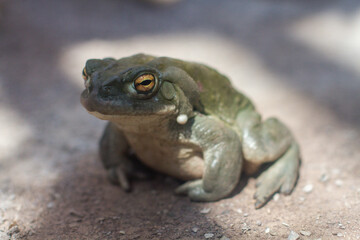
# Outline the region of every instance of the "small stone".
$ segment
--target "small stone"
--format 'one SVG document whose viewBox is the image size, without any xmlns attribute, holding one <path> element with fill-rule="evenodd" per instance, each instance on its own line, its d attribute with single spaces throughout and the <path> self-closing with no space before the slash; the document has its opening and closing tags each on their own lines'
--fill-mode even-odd
<svg viewBox="0 0 360 240">
<path fill-rule="evenodd" d="M 284 222 L 281 224 L 287 227 L 289 227 L 289 224 L 288 224 Z"/>
<path fill-rule="evenodd" d="M 222 240 L 230 240 L 228 237 L 224 236 L 223 236 L 219 239 Z"/>
<path fill-rule="evenodd" d="M 280 194 L 276 193 L 273 197 L 274 202 L 275 201 L 278 201 L 280 197 Z"/>
<path fill-rule="evenodd" d="M 192 231 L 195 233 L 197 233 L 199 229 L 200 228 L 194 227 L 193 226 Z"/>
<path fill-rule="evenodd" d="M 242 231 L 245 233 L 246 232 L 251 230 L 251 228 L 245 223 L 243 223 Z"/>
<path fill-rule="evenodd" d="M 207 240 L 208 239 L 214 237 L 214 234 L 212 233 L 205 233 L 204 236 Z"/>
<path fill-rule="evenodd" d="M 47 204 L 47 208 L 50 209 L 54 207 L 55 205 L 55 203 L 54 202 L 50 202 Z"/>
<path fill-rule="evenodd" d="M 262 226 L 262 222 L 258 220 L 256 223 L 258 226 Z"/>
<path fill-rule="evenodd" d="M 311 232 L 307 231 L 300 231 L 300 234 L 304 236 L 311 236 Z"/>
<path fill-rule="evenodd" d="M 211 210 L 211 208 L 203 208 L 204 209 L 200 210 L 200 213 L 205 214 L 209 213 Z"/>
<path fill-rule="evenodd" d="M 127 233 L 124 231 L 120 231 L 118 232 L 122 235 L 125 235 Z"/>
<path fill-rule="evenodd" d="M 266 228 L 265 231 L 265 233 L 269 233 L 270 232 L 270 228 Z"/>
<path fill-rule="evenodd" d="M 69 213 L 69 215 L 80 218 L 81 218 L 85 217 L 80 213 L 74 210 L 70 210 Z"/>
<path fill-rule="evenodd" d="M 303 191 L 306 193 L 311 193 L 313 189 L 313 185 L 311 184 L 306 184 L 308 185 L 304 186 Z"/>
<path fill-rule="evenodd" d="M 244 213 L 243 215 L 244 217 L 248 217 L 250 215 L 248 213 Z"/>
<path fill-rule="evenodd" d="M 344 225 L 340 223 L 338 224 L 340 225 L 338 225 L 340 229 L 344 229 L 342 230 L 346 229 Z"/>
<path fill-rule="evenodd" d="M 324 183 L 328 181 L 329 180 L 329 176 L 325 173 L 321 175 L 319 179 L 321 181 L 319 182 L 324 182 Z"/>
<path fill-rule="evenodd" d="M 337 233 L 336 237 L 337 236 L 339 237 L 343 237 L 345 236 L 341 233 Z"/>
<path fill-rule="evenodd" d="M 335 181 L 335 185 L 339 187 L 341 187 L 343 185 L 343 181 L 339 179 Z"/>
<path fill-rule="evenodd" d="M 295 240 L 299 239 L 300 236 L 295 232 L 293 231 L 291 231 L 287 239 L 288 240 Z"/>
<path fill-rule="evenodd" d="M 236 209 L 236 212 L 240 214 L 242 214 L 242 209 L 238 208 L 240 209 Z"/>
</svg>

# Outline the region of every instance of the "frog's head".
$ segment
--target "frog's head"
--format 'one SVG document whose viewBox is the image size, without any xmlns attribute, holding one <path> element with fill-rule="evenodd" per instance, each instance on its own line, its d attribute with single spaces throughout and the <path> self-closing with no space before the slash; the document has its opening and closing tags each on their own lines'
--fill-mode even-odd
<svg viewBox="0 0 360 240">
<path fill-rule="evenodd" d="M 192 85 L 194 82 L 185 72 L 178 68 L 170 67 L 163 64 L 158 65 L 154 64 L 135 64 L 126 60 L 102 59 L 92 59 L 87 61 L 83 73 L 86 88 L 81 95 L 81 102 L 88 112 L 101 119 L 108 120 L 125 117 L 130 120 L 133 117 L 156 116 L 161 115 L 174 117 L 179 124 L 184 124 L 193 113 L 193 102 L 198 100 L 198 94 Z M 193 83 L 186 83 L 189 81 Z"/>
</svg>

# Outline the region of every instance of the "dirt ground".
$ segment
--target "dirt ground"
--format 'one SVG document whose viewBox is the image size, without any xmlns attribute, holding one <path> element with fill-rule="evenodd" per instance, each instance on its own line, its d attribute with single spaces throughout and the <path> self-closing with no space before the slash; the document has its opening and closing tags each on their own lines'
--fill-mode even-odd
<svg viewBox="0 0 360 240">
<path fill-rule="evenodd" d="M 230 1 L 204 0 L 195 1 L 185 0 L 170 6 L 153 6 L 131 0 L 69 0 L 55 1 L 41 0 L 27 1 L 2 1 L 0 20 L 0 239 L 233 239 L 287 239 L 292 230 L 299 235 L 299 239 L 360 239 L 360 41 L 360 2 L 356 0 L 291 1 L 273 0 Z M 301 176 L 291 196 L 276 195 L 264 208 L 254 210 L 255 178 L 243 178 L 238 188 L 231 197 L 214 203 L 193 203 L 186 198 L 172 195 L 179 181 L 157 174 L 153 180 L 133 182 L 134 191 L 128 195 L 107 181 L 97 154 L 97 144 L 105 123 L 89 115 L 80 105 L 79 96 L 83 88 L 81 72 L 86 59 L 111 56 L 119 58 L 139 52 L 176 57 L 208 64 L 229 76 L 236 87 L 251 97 L 264 117 L 277 116 L 292 129 L 302 148 Z"/>
</svg>

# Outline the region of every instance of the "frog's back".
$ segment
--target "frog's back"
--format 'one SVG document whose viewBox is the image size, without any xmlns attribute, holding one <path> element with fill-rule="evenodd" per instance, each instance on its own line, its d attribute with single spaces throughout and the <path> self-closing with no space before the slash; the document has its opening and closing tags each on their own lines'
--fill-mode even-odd
<svg viewBox="0 0 360 240">
<path fill-rule="evenodd" d="M 216 116 L 220 119 L 232 125 L 235 120 L 238 113 L 242 110 L 248 108 L 253 108 L 253 105 L 249 99 L 243 94 L 235 89 L 227 77 L 221 74 L 214 69 L 201 64 L 191 63 L 188 70 L 186 70 L 192 77 L 196 82 L 199 87 L 201 103 L 203 104 L 205 113 L 210 114 Z"/>
<path fill-rule="evenodd" d="M 238 113 L 242 110 L 248 108 L 254 108 L 254 107 L 250 100 L 243 94 L 235 89 L 227 77 L 221 74 L 214 69 L 202 64 L 198 63 L 181 61 L 181 60 L 163 57 L 155 60 L 167 62 L 170 65 L 181 68 L 189 74 L 195 81 L 199 89 L 200 97 L 200 101 L 203 108 L 202 111 L 206 114 L 212 115 L 229 124 L 232 125 L 234 122 Z"/>
</svg>

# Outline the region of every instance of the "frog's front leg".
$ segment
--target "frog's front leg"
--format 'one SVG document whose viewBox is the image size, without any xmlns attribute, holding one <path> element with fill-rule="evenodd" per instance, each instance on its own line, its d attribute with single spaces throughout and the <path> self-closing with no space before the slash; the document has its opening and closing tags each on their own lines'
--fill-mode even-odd
<svg viewBox="0 0 360 240">
<path fill-rule="evenodd" d="M 237 134 L 229 127 L 220 121 L 203 115 L 197 115 L 190 124 L 191 126 L 191 141 L 198 145 L 202 148 L 205 167 L 202 179 L 187 182 L 176 189 L 176 193 L 188 195 L 192 201 L 216 201 L 229 195 L 236 186 L 240 178 L 242 166 L 242 157 L 240 140 Z"/>
<path fill-rule="evenodd" d="M 271 197 L 275 192 L 279 191 L 285 194 L 289 194 L 294 187 L 299 173 L 300 155 L 298 146 L 287 127 L 278 120 L 274 118 L 268 119 L 262 123 L 260 115 L 253 110 L 246 110 L 239 114 L 237 120 L 237 124 L 242 134 L 242 144 L 244 156 L 246 162 L 246 166 L 259 166 L 263 163 L 276 161 L 276 162 L 260 175 L 256 184 L 257 190 L 254 196 L 256 200 L 255 207 L 258 208 L 264 205 Z"/>
<path fill-rule="evenodd" d="M 104 167 L 107 171 L 107 175 L 109 180 L 114 184 L 118 184 L 126 191 L 130 191 L 129 177 L 142 178 L 146 178 L 148 173 L 146 171 L 144 167 L 135 157 L 130 155 L 130 147 L 127 140 L 124 135 L 125 134 L 112 123 L 108 123 L 105 129 L 102 137 L 100 141 L 100 157 Z"/>
</svg>

